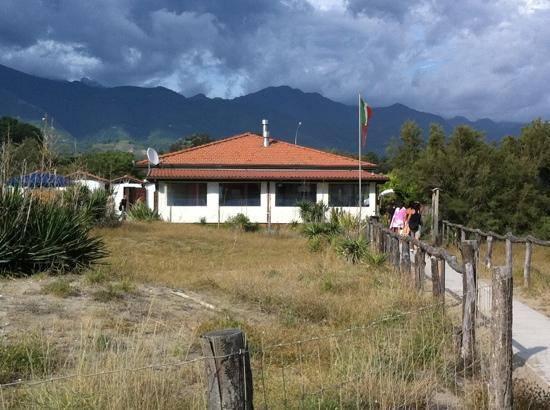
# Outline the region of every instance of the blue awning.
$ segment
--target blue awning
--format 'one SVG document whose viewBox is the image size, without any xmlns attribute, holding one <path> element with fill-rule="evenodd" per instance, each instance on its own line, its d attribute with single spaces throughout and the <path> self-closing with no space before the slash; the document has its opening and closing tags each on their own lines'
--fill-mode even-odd
<svg viewBox="0 0 550 410">
<path fill-rule="evenodd" d="M 63 176 L 55 174 L 42 172 L 34 172 L 29 174 L 17 177 L 11 178 L 8 182 L 9 185 L 13 186 L 31 188 L 50 188 L 65 187 L 70 184 L 70 180 Z"/>
</svg>

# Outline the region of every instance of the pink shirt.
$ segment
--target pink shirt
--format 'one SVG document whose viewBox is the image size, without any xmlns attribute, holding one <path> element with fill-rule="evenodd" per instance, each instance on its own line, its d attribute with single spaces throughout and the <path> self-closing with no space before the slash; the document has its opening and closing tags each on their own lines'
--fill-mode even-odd
<svg viewBox="0 0 550 410">
<path fill-rule="evenodd" d="M 402 208 L 397 208 L 395 209 L 390 228 L 403 228 L 404 226 L 405 221 L 406 217 L 406 211 L 407 211 L 405 207 L 400 207 Z"/>
</svg>

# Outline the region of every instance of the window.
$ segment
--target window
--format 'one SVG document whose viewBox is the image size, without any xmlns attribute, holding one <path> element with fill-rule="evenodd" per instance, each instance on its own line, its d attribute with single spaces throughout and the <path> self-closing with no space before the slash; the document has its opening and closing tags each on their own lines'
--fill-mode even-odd
<svg viewBox="0 0 550 410">
<path fill-rule="evenodd" d="M 168 185 L 168 206 L 207 206 L 207 183 L 177 183 Z"/>
<path fill-rule="evenodd" d="M 358 207 L 358 184 L 329 184 L 329 206 L 336 207 Z M 362 185 L 362 195 L 363 201 L 362 205 L 368 207 L 369 205 L 369 186 L 368 185 Z"/>
<path fill-rule="evenodd" d="M 276 183 L 276 189 L 275 206 L 280 207 L 295 207 L 300 201 L 316 202 L 317 185 L 308 183 Z"/>
<path fill-rule="evenodd" d="M 261 183 L 220 183 L 220 206 L 260 206 L 260 199 Z"/>
</svg>

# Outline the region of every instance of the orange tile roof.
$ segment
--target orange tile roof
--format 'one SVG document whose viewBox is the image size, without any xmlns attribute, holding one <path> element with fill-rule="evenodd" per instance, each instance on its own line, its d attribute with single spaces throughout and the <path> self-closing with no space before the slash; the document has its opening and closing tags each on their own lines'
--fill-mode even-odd
<svg viewBox="0 0 550 410">
<path fill-rule="evenodd" d="M 292 170 L 286 169 L 215 169 L 193 168 L 182 169 L 174 168 L 152 168 L 147 179 L 156 180 L 169 180 L 173 179 L 184 180 L 304 180 L 327 181 L 357 181 L 358 177 L 358 170 L 334 170 L 326 169 L 322 170 L 306 169 L 296 169 Z M 386 181 L 389 179 L 385 175 L 362 171 L 362 179 L 365 181 Z"/>
<path fill-rule="evenodd" d="M 160 156 L 160 166 L 189 167 L 283 167 L 337 168 L 352 169 L 358 167 L 358 163 L 355 159 L 277 140 L 272 138 L 268 147 L 263 147 L 263 137 L 259 135 L 249 132 L 203 145 L 166 154 Z M 363 168 L 374 168 L 375 164 L 363 162 Z M 147 161 L 139 161 L 137 166 L 147 166 Z"/>
</svg>

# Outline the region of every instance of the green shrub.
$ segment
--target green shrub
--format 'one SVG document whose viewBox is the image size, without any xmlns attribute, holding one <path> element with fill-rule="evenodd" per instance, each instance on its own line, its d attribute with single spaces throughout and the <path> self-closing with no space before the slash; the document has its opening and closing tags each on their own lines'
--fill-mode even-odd
<svg viewBox="0 0 550 410">
<path fill-rule="evenodd" d="M 245 214 L 240 213 L 230 218 L 225 223 L 234 228 L 247 232 L 253 232 L 259 230 L 259 225 L 256 223 L 252 223 L 249 218 Z"/>
<path fill-rule="evenodd" d="M 353 238 L 341 238 L 336 245 L 336 249 L 338 253 L 342 256 L 349 262 L 355 264 L 359 262 L 367 255 L 368 251 L 368 245 L 366 241 L 362 238 L 355 239 Z"/>
<path fill-rule="evenodd" d="M 199 222 L 200 222 L 201 225 L 206 225 L 206 217 L 201 217 Z"/>
<path fill-rule="evenodd" d="M 159 220 L 159 215 L 155 211 L 150 209 L 143 201 L 138 201 L 131 206 L 127 213 L 128 219 L 134 221 L 144 221 L 149 222 Z"/>
<path fill-rule="evenodd" d="M 24 193 L 18 190 L 6 189 L 0 191 L 0 275 L 7 273 L 24 275 L 48 270 L 57 271 L 69 271 L 78 270 L 88 267 L 106 255 L 102 240 L 91 236 L 90 231 L 92 227 L 89 213 L 76 206 L 72 206 L 52 200 L 41 200 L 31 193 Z"/>
<path fill-rule="evenodd" d="M 300 209 L 300 217 L 304 223 L 320 223 L 326 221 L 326 213 L 329 209 L 328 205 L 324 204 L 323 202 L 315 203 L 307 201 L 302 201 L 297 204 Z"/>
</svg>

